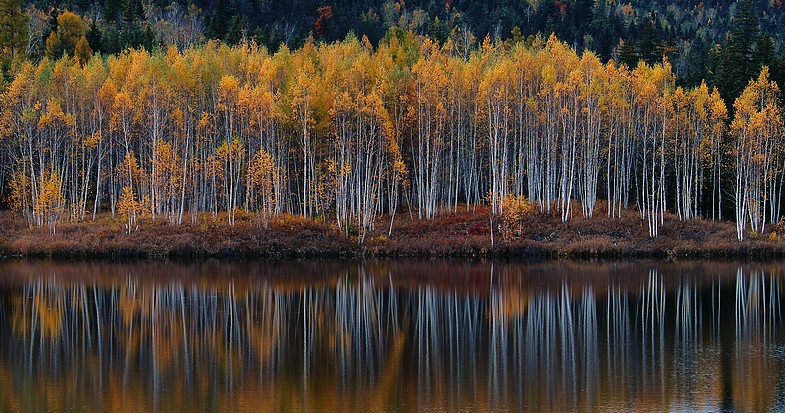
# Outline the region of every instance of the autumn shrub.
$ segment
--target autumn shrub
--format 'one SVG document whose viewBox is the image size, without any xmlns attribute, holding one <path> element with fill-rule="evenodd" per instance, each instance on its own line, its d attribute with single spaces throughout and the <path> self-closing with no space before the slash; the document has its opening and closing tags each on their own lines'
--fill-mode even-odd
<svg viewBox="0 0 785 413">
<path fill-rule="evenodd" d="M 384 246 L 386 245 L 388 241 L 388 237 L 384 234 L 380 234 L 380 235 L 373 237 L 369 238 L 368 241 L 368 245 L 373 247 L 378 246 Z"/>
<path fill-rule="evenodd" d="M 502 199 L 501 230 L 502 239 L 509 240 L 518 239 L 525 235 L 524 224 L 535 211 L 528 199 L 522 196 L 507 195 Z"/>
<path fill-rule="evenodd" d="M 785 234 L 785 216 L 781 218 L 780 219 L 777 223 L 772 226 L 772 232 L 778 234 Z"/>
</svg>

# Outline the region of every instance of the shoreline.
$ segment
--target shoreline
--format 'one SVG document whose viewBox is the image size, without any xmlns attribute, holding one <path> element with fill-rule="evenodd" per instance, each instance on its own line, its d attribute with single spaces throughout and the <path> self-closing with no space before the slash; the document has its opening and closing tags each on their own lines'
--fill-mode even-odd
<svg viewBox="0 0 785 413">
<path fill-rule="evenodd" d="M 0 212 L 0 258 L 109 259 L 138 259 L 161 258 L 184 259 L 323 259 L 383 258 L 530 259 L 546 260 L 561 259 L 739 259 L 762 260 L 785 258 L 785 231 L 779 235 L 777 225 L 771 225 L 763 235 L 742 241 L 736 240 L 734 223 L 727 221 L 710 221 L 698 219 L 683 222 L 668 213 L 658 238 L 649 238 L 647 229 L 635 211 L 625 211 L 620 219 L 597 215 L 593 218 L 574 217 L 563 223 L 557 215 L 531 213 L 513 225 L 495 217 L 492 242 L 490 214 L 484 208 L 473 211 L 447 212 L 429 220 L 420 220 L 398 213 L 389 236 L 390 216 L 380 216 L 373 232 L 367 234 L 364 244 L 360 245 L 355 235 L 348 235 L 331 223 L 287 215 L 273 219 L 263 226 L 252 217 L 240 217 L 232 227 L 220 216 L 200 216 L 195 222 L 172 226 L 161 220 L 141 219 L 138 230 L 127 233 L 121 220 L 102 215 L 94 221 L 58 224 L 56 235 L 50 235 L 47 228 L 29 228 L 22 217 L 7 211 Z"/>
</svg>

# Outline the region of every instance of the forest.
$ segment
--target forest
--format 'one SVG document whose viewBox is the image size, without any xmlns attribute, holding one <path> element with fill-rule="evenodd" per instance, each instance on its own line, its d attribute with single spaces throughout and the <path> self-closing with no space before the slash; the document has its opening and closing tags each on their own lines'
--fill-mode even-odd
<svg viewBox="0 0 785 413">
<path fill-rule="evenodd" d="M 605 63 L 611 59 L 633 69 L 640 60 L 652 65 L 668 59 L 681 87 L 695 87 L 705 80 L 710 88 L 716 85 L 729 107 L 761 65 L 769 66 L 772 78 L 781 84 L 785 77 L 785 56 L 782 45 L 785 34 L 785 11 L 780 0 L 673 0 L 668 2 L 591 0 L 497 0 L 481 2 L 460 0 L 352 0 L 337 2 L 317 0 L 7 0 L 0 4 L 0 43 L 10 42 L 29 59 L 38 62 L 45 56 L 58 59 L 84 35 L 85 43 L 93 52 L 108 55 L 118 54 L 129 48 L 162 49 L 174 45 L 181 49 L 215 39 L 229 45 L 253 42 L 274 54 L 282 43 L 292 50 L 301 48 L 310 36 L 317 42 L 341 41 L 351 32 L 358 38 L 367 37 L 375 48 L 391 29 L 397 28 L 430 38 L 441 45 L 449 41 L 474 48 L 487 36 L 495 43 L 540 35 L 547 38 L 551 33 L 580 53 L 590 49 Z M 81 33 L 71 24 L 59 26 L 60 15 L 68 12 L 78 16 L 84 25 Z M 7 63 L 0 59 L 7 76 Z"/>
<path fill-rule="evenodd" d="M 444 38 L 395 26 L 375 42 L 350 32 L 343 40 L 326 41 L 310 36 L 291 49 L 285 42 L 272 49 L 251 39 L 205 41 L 197 20 L 182 19 L 174 32 L 148 31 L 149 39 L 169 39 L 155 44 L 131 44 L 112 54 L 94 50 L 97 19 L 54 9 L 44 47 L 41 33 L 2 30 L 4 75 L 0 119 L 0 184 L 4 204 L 23 215 L 30 226 L 46 226 L 55 234 L 57 223 L 89 221 L 105 212 L 122 219 L 128 232 L 136 230 L 139 216 L 180 225 L 206 213 L 224 217 L 232 227 L 238 212 L 253 215 L 260 226 L 283 213 L 330 222 L 362 243 L 381 213 L 391 217 L 389 231 L 399 210 L 427 220 L 442 212 L 489 206 L 493 216 L 512 206 L 558 215 L 565 222 L 575 215 L 620 217 L 623 210 L 637 209 L 651 237 L 657 237 L 667 211 L 683 219 L 734 220 L 738 239 L 761 234 L 781 217 L 784 155 L 782 109 L 773 39 L 762 34 L 755 2 L 744 0 L 736 5 L 724 48 L 725 72 L 734 82 L 685 84 L 666 53 L 654 60 L 616 61 L 586 48 L 576 48 L 554 35 L 524 35 L 517 28 L 507 40 L 488 35 L 480 42 L 467 30 L 454 30 Z M 33 22 L 35 16 L 11 2 L 16 14 L 4 10 L 6 22 Z M 321 8 L 322 18 L 333 12 Z"/>
<path fill-rule="evenodd" d="M 56 228 L 57 222 L 91 220 L 103 209 L 121 217 L 132 232 L 140 214 L 178 225 L 200 213 L 225 214 L 231 226 L 239 210 L 256 216 L 260 225 L 283 213 L 330 221 L 362 241 L 380 213 L 394 215 L 403 208 L 426 220 L 443 211 L 489 205 L 494 215 L 513 202 L 525 202 L 542 212 L 559 214 L 565 222 L 574 215 L 617 214 L 634 206 L 655 238 L 667 210 L 683 219 L 735 219 L 739 240 L 750 233 L 759 234 L 780 217 L 783 174 L 782 118 L 778 87 L 765 67 L 728 109 L 717 91 L 702 84 L 689 90 L 677 85 L 669 63 L 651 66 L 642 61 L 633 69 L 601 61 L 593 52 L 577 52 L 554 37 L 513 44 L 495 44 L 487 37 L 478 50 L 469 50 L 396 29 L 377 47 L 351 35 L 341 42 L 304 44 L 298 51 L 283 47 L 273 54 L 251 44 L 231 46 L 214 42 L 198 47 L 151 52 L 134 48 L 116 56 L 68 57 L 23 63 L 2 97 L 2 181 L 13 209 L 23 213 L 30 225 Z M 595 210 L 598 198 L 607 200 L 605 211 Z"/>
</svg>

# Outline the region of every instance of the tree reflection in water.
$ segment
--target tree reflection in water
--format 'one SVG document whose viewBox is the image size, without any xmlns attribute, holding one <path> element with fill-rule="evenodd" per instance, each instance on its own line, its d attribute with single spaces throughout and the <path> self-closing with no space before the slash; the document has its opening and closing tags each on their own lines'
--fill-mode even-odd
<svg viewBox="0 0 785 413">
<path fill-rule="evenodd" d="M 784 406 L 781 378 L 785 373 L 780 267 L 721 263 L 543 263 L 539 264 L 424 262 L 161 263 L 149 262 L 126 264 L 94 263 L 71 264 L 12 262 L 0 268 L 0 411 L 76 410 L 87 411 L 348 411 L 443 411 L 706 410 L 769 411 Z"/>
</svg>

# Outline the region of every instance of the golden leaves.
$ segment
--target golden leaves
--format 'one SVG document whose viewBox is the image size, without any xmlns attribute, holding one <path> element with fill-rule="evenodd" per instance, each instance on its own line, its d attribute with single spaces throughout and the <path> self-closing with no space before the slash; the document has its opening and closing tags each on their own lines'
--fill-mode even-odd
<svg viewBox="0 0 785 413">
<path fill-rule="evenodd" d="M 44 181 L 33 208 L 34 214 L 38 215 L 42 220 L 48 224 L 52 235 L 55 234 L 56 225 L 65 209 L 63 193 L 62 192 L 62 181 L 59 174 L 55 171 L 51 171 Z"/>
<path fill-rule="evenodd" d="M 130 186 L 123 186 L 123 191 L 117 204 L 118 213 L 126 220 L 126 232 L 130 233 L 137 228 L 136 222 L 137 218 L 137 214 L 143 210 L 143 205 L 135 196 L 133 190 Z"/>
</svg>

